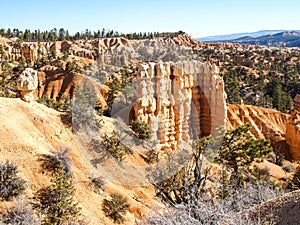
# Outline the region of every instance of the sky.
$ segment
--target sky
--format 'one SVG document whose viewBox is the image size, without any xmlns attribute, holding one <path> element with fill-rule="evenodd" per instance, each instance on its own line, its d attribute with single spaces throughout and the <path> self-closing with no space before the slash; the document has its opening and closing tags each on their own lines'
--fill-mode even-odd
<svg viewBox="0 0 300 225">
<path fill-rule="evenodd" d="M 246 32 L 252 32 L 262 30 L 278 30 L 282 29 L 291 30 L 300 30 L 300 0 L 294 0 L 203 0 L 126 0 L 86 0 L 82 1 L 72 0 L 0 0 L 1 9 L 0 16 L 0 28 L 17 28 L 21 30 L 30 29 L 50 30 L 54 28 L 62 28 L 67 29 L 71 33 L 79 32 L 89 29 L 92 31 L 102 30 L 103 28 L 124 33 L 141 32 L 160 32 L 177 31 L 181 30 L 189 34 L 194 38 L 226 34 Z"/>
</svg>

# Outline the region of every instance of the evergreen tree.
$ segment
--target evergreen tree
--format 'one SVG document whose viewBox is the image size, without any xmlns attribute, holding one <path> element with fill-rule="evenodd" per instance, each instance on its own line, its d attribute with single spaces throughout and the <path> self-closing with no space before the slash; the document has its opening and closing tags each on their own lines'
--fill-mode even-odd
<svg viewBox="0 0 300 225">
<path fill-rule="evenodd" d="M 65 28 L 60 28 L 58 34 L 58 40 L 61 41 L 65 40 L 65 37 L 66 33 L 64 29 Z"/>
<path fill-rule="evenodd" d="M 52 183 L 50 186 L 44 187 L 37 191 L 34 198 L 35 202 L 33 204 L 34 208 L 39 210 L 43 216 L 42 225 L 59 225 L 64 224 L 71 221 L 75 221 L 80 214 L 80 209 L 77 204 L 74 200 L 75 189 L 73 185 L 73 181 L 71 173 L 66 173 L 63 169 L 52 179 Z"/>
<path fill-rule="evenodd" d="M 225 133 L 217 138 L 217 139 L 222 137 L 223 141 L 216 158 L 216 161 L 224 165 L 228 168 L 231 168 L 233 171 L 231 178 L 231 180 L 237 181 L 238 183 L 242 182 L 244 177 L 247 177 L 247 173 L 249 172 L 249 167 L 252 162 L 257 159 L 261 159 L 269 154 L 272 150 L 270 143 L 270 141 L 262 139 L 255 139 L 250 132 L 251 127 L 249 123 L 238 127 L 234 129 L 226 131 Z M 221 134 L 225 131 L 221 130 L 219 131 Z"/>
</svg>

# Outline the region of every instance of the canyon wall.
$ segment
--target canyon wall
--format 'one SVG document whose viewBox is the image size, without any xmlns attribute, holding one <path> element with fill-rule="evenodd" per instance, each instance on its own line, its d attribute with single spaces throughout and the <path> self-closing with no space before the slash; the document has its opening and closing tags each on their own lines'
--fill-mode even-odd
<svg viewBox="0 0 300 225">
<path fill-rule="evenodd" d="M 224 86 L 222 78 L 217 75 L 217 68 L 207 63 L 196 61 L 184 61 L 182 62 L 174 62 L 144 63 L 140 64 L 137 76 L 136 94 L 137 100 L 133 106 L 133 113 L 129 119 L 137 119 L 149 124 L 155 136 L 160 141 L 161 149 L 170 149 L 175 150 L 177 146 L 185 142 L 189 142 L 194 138 L 200 137 L 211 134 L 216 134 L 216 128 L 225 127 L 226 109 Z"/>
<path fill-rule="evenodd" d="M 77 60 L 85 59 L 85 63 L 89 65 L 94 61 L 112 52 L 117 53 L 122 53 L 122 56 L 125 56 L 125 62 L 126 60 L 126 55 L 131 54 L 136 51 L 139 54 L 145 56 L 150 48 L 154 48 L 156 49 L 176 47 L 191 48 L 198 45 L 200 43 L 186 34 L 170 38 L 162 38 L 162 37 L 149 40 L 148 39 L 142 40 L 129 40 L 122 37 L 106 38 L 87 40 L 66 41 L 44 42 L 23 42 L 16 39 L 12 39 L 0 38 L 0 44 L 4 50 L 1 54 L 1 59 L 9 61 L 10 60 L 16 61 L 25 60 L 28 64 L 28 66 L 32 66 L 37 62 L 42 61 L 43 59 L 47 60 L 51 59 L 66 58 L 71 55 L 72 56 L 78 57 Z M 149 51 L 152 56 L 154 52 Z M 149 49 L 144 49 L 145 46 Z"/>
<path fill-rule="evenodd" d="M 244 124 L 249 123 L 251 124 L 251 133 L 257 138 L 264 139 L 268 139 L 275 143 L 275 142 L 279 142 L 285 139 L 286 127 L 289 115 L 280 112 L 272 109 L 263 108 L 250 105 L 242 105 L 228 104 L 227 113 L 227 124 L 226 122 L 227 129 L 232 129 Z"/>
<path fill-rule="evenodd" d="M 295 110 L 292 110 L 287 124 L 286 127 L 286 142 L 289 146 L 289 150 L 294 160 L 300 160 L 300 115 L 298 111 L 294 109 Z"/>
<path fill-rule="evenodd" d="M 295 160 L 300 160 L 300 96 L 298 93 L 294 99 L 294 109 L 290 111 L 290 115 L 286 126 L 286 142 L 289 146 L 289 150 Z"/>
</svg>

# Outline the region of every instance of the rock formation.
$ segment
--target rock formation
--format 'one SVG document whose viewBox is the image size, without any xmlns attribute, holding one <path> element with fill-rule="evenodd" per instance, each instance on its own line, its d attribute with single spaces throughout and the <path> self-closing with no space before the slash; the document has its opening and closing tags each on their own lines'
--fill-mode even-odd
<svg viewBox="0 0 300 225">
<path fill-rule="evenodd" d="M 227 129 L 232 129 L 244 124 L 249 123 L 251 124 L 251 133 L 257 138 L 270 140 L 275 151 L 283 153 L 285 157 L 289 159 L 293 157 L 286 143 L 286 125 L 288 121 L 288 115 L 272 109 L 263 108 L 249 105 L 240 105 L 228 104 L 227 111 Z"/>
<path fill-rule="evenodd" d="M 20 96 L 22 100 L 26 102 L 30 102 L 34 100 L 34 91 L 37 89 L 38 85 L 38 80 L 37 71 L 36 71 L 31 68 L 26 68 L 20 75 L 17 80 L 17 87 L 20 92 Z"/>
<path fill-rule="evenodd" d="M 273 142 L 278 142 L 285 139 L 285 132 L 286 126 L 288 119 L 288 115 L 272 109 L 263 108 L 249 105 L 242 105 L 228 104 L 227 111 L 227 129 L 232 129 L 244 124 L 249 123 L 251 124 L 251 133 L 257 138 L 269 139 Z"/>
<path fill-rule="evenodd" d="M 298 110 L 294 109 L 292 110 L 291 110 L 289 119 L 288 120 L 286 127 L 286 142 L 289 146 L 289 150 L 294 160 L 300 160 L 300 115 Z"/>
<path fill-rule="evenodd" d="M 140 65 L 137 77 L 136 94 L 138 99 L 133 106 L 134 112 L 131 119 L 137 119 L 148 123 L 152 129 L 155 137 L 160 141 L 161 149 L 170 149 L 175 150 L 177 146 L 185 142 L 189 142 L 194 138 L 216 133 L 215 129 L 225 125 L 226 111 L 226 107 L 223 80 L 216 73 L 216 68 L 212 68 L 211 64 L 196 61 L 175 62 L 144 63 Z"/>
<path fill-rule="evenodd" d="M 297 94 L 294 99 L 294 109 L 295 109 L 300 112 L 300 94 Z"/>
<path fill-rule="evenodd" d="M 251 218 L 258 218 L 262 217 L 266 221 L 271 218 L 275 220 L 277 225 L 288 225 L 299 224 L 300 216 L 299 217 L 300 205 L 300 189 L 295 191 L 286 193 L 275 198 L 269 200 L 258 205 L 256 205 L 248 209 L 246 209 L 244 213 L 249 213 Z M 240 214 L 243 216 L 243 213 Z"/>
<path fill-rule="evenodd" d="M 51 66 L 43 66 L 38 73 L 39 87 L 35 93 L 36 98 L 40 98 L 45 95 L 52 99 L 57 100 L 62 100 L 62 96 L 69 96 L 72 100 L 75 96 L 76 90 L 78 86 L 83 79 L 88 79 L 90 83 L 94 86 L 95 90 L 97 90 L 98 106 L 104 108 L 108 107 L 106 102 L 109 89 L 106 85 L 99 84 L 86 76 L 78 73 L 69 72 L 62 69 Z"/>
<path fill-rule="evenodd" d="M 96 82 L 84 75 L 76 73 L 69 72 L 59 68 L 52 66 L 45 66 L 40 68 L 40 71 L 33 70 L 32 68 L 26 68 L 19 76 L 17 80 L 17 87 L 20 92 L 20 96 L 23 101 L 29 102 L 46 96 L 51 99 L 63 101 L 63 97 L 69 96 L 72 100 L 75 96 L 76 90 L 78 86 L 83 79 L 88 80 L 90 85 L 94 86 L 98 100 L 97 107 L 106 108 L 107 106 L 106 99 L 107 101 L 107 95 L 109 90 L 108 86 L 100 84 Z"/>
</svg>

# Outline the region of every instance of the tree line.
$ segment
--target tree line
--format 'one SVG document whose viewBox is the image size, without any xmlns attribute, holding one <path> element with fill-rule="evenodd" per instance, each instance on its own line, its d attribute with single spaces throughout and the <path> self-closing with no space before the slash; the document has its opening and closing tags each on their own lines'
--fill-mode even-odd
<svg viewBox="0 0 300 225">
<path fill-rule="evenodd" d="M 48 30 L 42 31 L 39 29 L 33 31 L 29 29 L 26 29 L 23 31 L 16 28 L 12 29 L 8 28 L 9 29 L 0 28 L 0 37 L 11 38 L 17 38 L 23 41 L 61 41 L 65 40 L 70 41 L 83 39 L 88 40 L 100 38 L 123 37 L 129 39 L 152 39 L 156 37 L 172 37 L 177 36 L 184 33 L 183 31 L 173 32 L 165 32 L 161 33 L 157 32 L 137 32 L 125 34 L 114 30 L 105 29 L 94 31 L 87 29 L 85 31 L 79 32 L 72 34 L 67 30 L 63 28 L 58 29 L 54 28 L 49 31 Z"/>
</svg>

